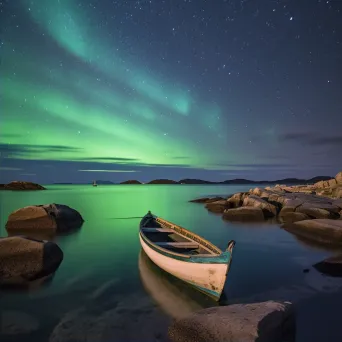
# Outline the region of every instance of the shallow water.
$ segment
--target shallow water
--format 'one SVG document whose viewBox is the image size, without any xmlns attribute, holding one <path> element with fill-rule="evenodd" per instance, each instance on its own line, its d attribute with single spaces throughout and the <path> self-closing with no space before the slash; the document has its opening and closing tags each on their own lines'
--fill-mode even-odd
<svg viewBox="0 0 342 342">
<path fill-rule="evenodd" d="M 224 222 L 220 216 L 207 212 L 202 205 L 187 202 L 194 198 L 209 195 L 226 195 L 247 190 L 252 186 L 192 185 L 159 185 L 79 186 L 47 186 L 48 191 L 16 192 L 0 192 L 0 236 L 8 236 L 4 227 L 9 214 L 20 207 L 36 204 L 59 203 L 68 205 L 81 213 L 85 221 L 81 229 L 73 234 L 54 238 L 64 252 L 64 260 L 53 278 L 43 286 L 37 285 L 25 292 L 0 292 L 1 311 L 15 310 L 29 314 L 37 323 L 31 334 L 24 333 L 6 337 L 1 341 L 15 341 L 48 340 L 52 331 L 62 318 L 68 320 L 68 324 L 59 329 L 59 336 L 54 335 L 51 341 L 88 341 L 89 334 L 99 341 L 138 341 L 166 341 L 166 328 L 170 318 L 180 316 L 200 308 L 218 305 L 209 299 L 163 273 L 142 254 L 138 238 L 138 219 L 149 211 L 187 228 L 206 238 L 224 250 L 229 239 L 236 240 L 233 261 L 224 292 L 224 304 L 235 302 L 242 298 L 252 298 L 262 293 L 275 293 L 280 288 L 308 286 L 308 277 L 303 270 L 333 253 L 323 248 L 309 245 L 273 224 L 266 223 L 247 225 Z M 94 328 L 100 322 L 112 322 L 104 329 Z M 76 310 L 80 310 L 76 318 L 65 318 Z M 132 331 L 143 328 L 147 330 L 138 335 Z M 16 319 L 20 325 L 20 316 L 16 313 Z"/>
</svg>

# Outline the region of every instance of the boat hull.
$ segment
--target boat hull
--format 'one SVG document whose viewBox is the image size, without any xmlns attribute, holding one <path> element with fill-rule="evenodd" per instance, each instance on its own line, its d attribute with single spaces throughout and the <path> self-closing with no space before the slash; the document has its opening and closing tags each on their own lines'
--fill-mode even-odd
<svg viewBox="0 0 342 342">
<path fill-rule="evenodd" d="M 193 257 L 188 260 L 180 260 L 163 254 L 157 251 L 144 241 L 144 240 L 139 233 L 140 242 L 143 249 L 150 259 L 163 270 L 184 281 L 190 284 L 200 291 L 218 301 L 220 299 L 225 283 L 227 273 L 231 258 L 230 253 L 227 261 L 226 257 L 226 262 L 218 263 L 209 263 L 207 258 L 207 262 L 201 260 L 197 263 Z"/>
</svg>

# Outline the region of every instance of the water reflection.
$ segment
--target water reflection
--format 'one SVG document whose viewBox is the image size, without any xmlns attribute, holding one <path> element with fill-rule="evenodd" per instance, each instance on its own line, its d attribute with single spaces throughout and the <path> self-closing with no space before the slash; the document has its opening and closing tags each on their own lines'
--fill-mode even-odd
<svg viewBox="0 0 342 342">
<path fill-rule="evenodd" d="M 0 286 L 0 292 L 13 293 L 23 292 L 28 293 L 34 292 L 48 287 L 52 284 L 55 273 L 52 274 L 32 281 L 14 283 L 2 284 Z"/>
<path fill-rule="evenodd" d="M 143 286 L 148 293 L 161 308 L 165 312 L 170 316 L 174 318 L 178 318 L 204 308 L 218 306 L 219 304 L 194 289 L 180 280 L 170 275 L 158 267 L 151 261 L 142 249 L 139 254 L 139 261 L 138 261 L 140 276 Z"/>
<path fill-rule="evenodd" d="M 313 250 L 319 251 L 334 252 L 332 253 L 338 252 L 342 252 L 342 247 L 340 246 L 334 245 L 327 243 L 321 242 L 316 242 L 312 240 L 299 236 L 293 233 L 292 234 L 299 243 L 300 244 Z"/>
</svg>

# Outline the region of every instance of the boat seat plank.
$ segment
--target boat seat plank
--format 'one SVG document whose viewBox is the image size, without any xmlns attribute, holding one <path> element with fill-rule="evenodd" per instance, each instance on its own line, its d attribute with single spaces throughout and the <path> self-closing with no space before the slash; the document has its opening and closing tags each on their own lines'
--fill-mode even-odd
<svg viewBox="0 0 342 342">
<path fill-rule="evenodd" d="M 164 228 L 155 228 L 143 227 L 142 230 L 144 232 L 159 232 L 172 233 L 176 232 L 172 229 Z"/>
<path fill-rule="evenodd" d="M 192 242 L 155 242 L 155 244 L 161 247 L 170 247 L 187 248 L 199 248 L 199 244 Z"/>
</svg>

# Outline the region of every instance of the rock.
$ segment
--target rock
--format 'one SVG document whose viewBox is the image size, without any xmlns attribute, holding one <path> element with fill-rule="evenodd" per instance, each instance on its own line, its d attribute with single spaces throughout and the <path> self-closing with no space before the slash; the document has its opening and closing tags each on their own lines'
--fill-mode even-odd
<svg viewBox="0 0 342 342">
<path fill-rule="evenodd" d="M 59 247 L 53 242 L 35 240 L 27 237 L 19 237 L 0 238 L 0 284 L 3 285 L 11 284 L 18 285 L 22 285 L 40 278 L 50 275 L 56 271 L 63 259 L 63 253 Z"/>
<path fill-rule="evenodd" d="M 252 222 L 264 221 L 264 216 L 263 212 L 261 208 L 253 207 L 242 207 L 238 208 L 230 209 L 224 211 L 223 215 L 223 219 L 231 221 Z"/>
<path fill-rule="evenodd" d="M 262 192 L 262 189 L 261 189 L 257 187 L 258 188 L 252 189 L 251 193 L 257 196 L 261 196 Z"/>
<path fill-rule="evenodd" d="M 286 223 L 290 223 L 304 220 L 308 220 L 309 218 L 306 214 L 297 212 L 281 212 L 279 215 L 280 218 L 282 222 Z"/>
<path fill-rule="evenodd" d="M 302 213 L 307 215 L 310 217 L 308 218 L 321 219 L 325 219 L 336 218 L 336 216 L 333 216 L 332 213 L 327 210 L 318 208 L 314 208 L 306 207 L 302 205 L 296 208 L 296 212 Z"/>
<path fill-rule="evenodd" d="M 254 195 L 249 195 L 251 196 L 248 196 L 244 199 L 243 204 L 244 207 L 248 206 L 255 207 L 262 209 L 263 213 L 264 213 L 265 217 L 272 217 L 277 215 L 277 208 L 272 204 L 271 204 L 264 200 Z"/>
<path fill-rule="evenodd" d="M 329 187 L 333 187 L 333 186 L 337 185 L 337 181 L 334 177 L 333 179 L 331 179 L 328 181 Z"/>
<path fill-rule="evenodd" d="M 293 207 L 295 208 L 303 204 L 303 200 L 298 199 L 286 198 L 284 201 L 284 205 L 289 207 Z"/>
<path fill-rule="evenodd" d="M 283 216 L 284 214 L 294 212 L 296 208 L 297 207 L 289 206 L 284 206 L 279 213 L 279 216 Z"/>
<path fill-rule="evenodd" d="M 14 181 L 7 184 L 4 184 L 1 188 L 1 189 L 6 190 L 45 190 L 47 189 L 38 184 L 30 182 Z"/>
<path fill-rule="evenodd" d="M 335 188 L 332 191 L 332 196 L 336 198 L 342 198 L 342 186 L 339 186 Z"/>
<path fill-rule="evenodd" d="M 67 313 L 53 330 L 48 342 L 124 342 L 150 341 L 161 342 L 170 341 L 167 337 L 167 328 L 170 320 L 157 308 L 155 304 L 143 299 L 142 295 L 134 297 L 135 302 L 128 303 L 122 302 L 127 300 L 126 295 L 116 300 L 111 297 L 107 298 L 107 304 L 102 304 L 91 305 L 88 303 L 83 307 L 71 312 Z"/>
<path fill-rule="evenodd" d="M 314 184 L 315 188 L 322 189 L 324 186 L 324 181 L 320 181 Z"/>
<path fill-rule="evenodd" d="M 342 220 L 324 219 L 313 219 L 311 220 L 306 220 L 293 223 L 285 223 L 282 227 L 290 232 L 308 239 L 319 242 L 332 244 L 337 245 L 342 245 Z"/>
<path fill-rule="evenodd" d="M 231 208 L 237 208 L 241 206 L 246 195 L 245 193 L 237 193 L 233 195 L 227 200 Z"/>
<path fill-rule="evenodd" d="M 280 205 L 280 206 L 284 205 L 286 198 L 284 195 L 285 194 L 272 194 L 268 197 L 267 202 L 274 204 L 278 206 Z"/>
<path fill-rule="evenodd" d="M 197 203 L 209 203 L 221 200 L 225 200 L 221 197 L 216 197 L 212 198 L 206 197 L 205 198 L 201 198 L 192 200 L 190 200 L 190 202 Z"/>
<path fill-rule="evenodd" d="M 38 320 L 34 317 L 30 315 L 23 312 L 15 311 L 2 311 L 1 314 L 0 331 L 0 335 L 8 335 L 27 334 L 31 333 L 39 329 L 39 324 Z"/>
<path fill-rule="evenodd" d="M 48 234 L 63 233 L 79 228 L 84 223 L 82 216 L 75 210 L 65 205 L 57 204 L 51 204 L 47 205 L 42 205 L 30 206 L 19 209 L 11 213 L 6 224 L 6 228 L 9 233 L 24 233 L 26 234 L 31 231 L 43 231 Z"/>
<path fill-rule="evenodd" d="M 335 206 L 339 207 L 342 211 L 342 199 L 336 199 L 332 201 L 332 205 Z"/>
<path fill-rule="evenodd" d="M 295 317 L 294 310 L 291 303 L 287 302 L 281 302 L 270 301 L 261 303 L 245 304 L 238 304 L 206 309 L 196 312 L 184 318 L 174 320 L 169 329 L 169 336 L 173 342 L 207 342 L 211 341 L 220 342 L 256 342 L 295 341 Z"/>
<path fill-rule="evenodd" d="M 342 184 L 342 171 L 338 173 L 335 177 L 336 181 L 338 184 Z"/>
<path fill-rule="evenodd" d="M 210 202 L 212 203 L 207 203 L 205 206 L 209 211 L 217 213 L 222 213 L 227 209 L 229 208 L 230 204 L 225 200 L 219 200 L 221 201 Z"/>
<path fill-rule="evenodd" d="M 334 277 L 342 277 L 342 254 L 339 254 L 339 255 L 328 258 L 320 262 L 313 265 L 314 268 L 320 272 L 327 275 Z"/>
<path fill-rule="evenodd" d="M 340 208 L 338 206 L 331 204 L 328 202 L 304 202 L 301 206 L 301 208 L 314 208 L 323 209 L 332 213 L 338 213 Z"/>
</svg>

